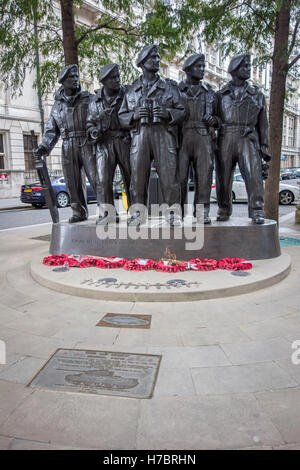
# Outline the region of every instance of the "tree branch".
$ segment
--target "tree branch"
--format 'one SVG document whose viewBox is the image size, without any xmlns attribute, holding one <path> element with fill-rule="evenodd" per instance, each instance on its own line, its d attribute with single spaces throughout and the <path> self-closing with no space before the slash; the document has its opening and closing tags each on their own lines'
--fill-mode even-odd
<svg viewBox="0 0 300 470">
<path fill-rule="evenodd" d="M 265 17 L 261 14 L 255 9 L 247 2 L 245 2 L 243 3 L 251 9 L 254 14 L 255 15 L 262 20 L 269 29 L 275 34 L 275 28 L 272 27 L 270 23 L 266 21 Z"/>
<path fill-rule="evenodd" d="M 49 30 L 53 32 L 57 37 L 60 42 L 63 43 L 63 39 L 62 38 L 58 32 L 58 31 L 53 28 L 51 28 L 48 26 L 44 26 L 40 24 L 38 25 L 38 29 L 43 30 L 49 31 Z"/>
<path fill-rule="evenodd" d="M 300 54 L 298 54 L 287 66 L 288 70 L 295 65 L 298 60 L 300 59 Z"/>
<path fill-rule="evenodd" d="M 295 25 L 292 37 L 292 39 L 290 47 L 288 51 L 288 57 L 290 56 L 295 45 L 299 23 L 300 23 L 299 20 L 298 20 Z"/>
<path fill-rule="evenodd" d="M 101 24 L 93 28 L 87 29 L 76 41 L 77 45 L 83 41 L 87 35 L 88 35 L 93 32 L 97 31 L 101 29 L 107 29 L 115 31 L 123 31 L 126 35 L 130 35 L 129 34 L 134 36 L 139 37 L 139 33 L 134 33 L 133 30 L 127 29 L 124 27 L 116 27 L 109 25 L 112 21 L 107 23 Z"/>
</svg>

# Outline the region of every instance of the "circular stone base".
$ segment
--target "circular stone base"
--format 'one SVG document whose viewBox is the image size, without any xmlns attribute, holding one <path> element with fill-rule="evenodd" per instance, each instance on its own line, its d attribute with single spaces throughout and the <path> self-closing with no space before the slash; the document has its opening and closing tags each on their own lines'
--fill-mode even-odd
<svg viewBox="0 0 300 470">
<path fill-rule="evenodd" d="M 66 294 L 111 301 L 152 302 L 194 301 L 225 297 L 247 293 L 273 285 L 283 279 L 289 274 L 291 267 L 291 260 L 289 255 L 285 254 L 269 260 L 252 261 L 253 267 L 250 271 L 235 272 L 222 270 L 203 272 L 188 271 L 170 274 L 153 271 L 135 272 L 122 269 L 74 268 L 67 270 L 63 267 L 46 266 L 42 264 L 42 259 L 49 254 L 45 252 L 35 256 L 31 264 L 31 273 L 34 279 L 44 286 Z"/>
</svg>

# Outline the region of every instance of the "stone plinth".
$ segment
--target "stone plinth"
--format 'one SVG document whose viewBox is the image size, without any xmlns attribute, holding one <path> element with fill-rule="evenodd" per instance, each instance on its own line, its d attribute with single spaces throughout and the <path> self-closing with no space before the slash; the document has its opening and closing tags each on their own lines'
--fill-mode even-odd
<svg viewBox="0 0 300 470">
<path fill-rule="evenodd" d="M 277 222 L 267 219 L 263 225 L 257 225 L 247 218 L 232 218 L 226 222 L 217 222 L 213 221 L 211 225 L 203 226 L 192 223 L 192 219 L 186 221 L 181 227 L 171 228 L 161 219 L 149 220 L 147 224 L 141 226 L 139 231 L 134 227 L 127 227 L 126 219 L 119 224 L 109 226 L 109 232 L 105 232 L 104 226 L 95 226 L 95 219 L 76 224 L 71 224 L 64 222 L 53 225 L 50 249 L 50 254 L 67 254 L 90 255 L 108 257 L 114 256 L 128 259 L 147 258 L 157 260 L 164 256 L 166 248 L 176 255 L 177 259 L 186 260 L 197 257 L 219 259 L 226 257 L 237 257 L 255 260 L 269 259 L 280 256 L 280 246 L 278 236 Z"/>
</svg>

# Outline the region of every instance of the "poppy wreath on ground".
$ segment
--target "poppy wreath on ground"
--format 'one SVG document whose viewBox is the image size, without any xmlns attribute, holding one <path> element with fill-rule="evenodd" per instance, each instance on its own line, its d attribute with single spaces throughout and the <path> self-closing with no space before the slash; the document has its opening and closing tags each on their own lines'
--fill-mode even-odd
<svg viewBox="0 0 300 470">
<path fill-rule="evenodd" d="M 233 271 L 244 270 L 252 269 L 252 264 L 247 261 L 246 259 L 238 258 L 225 258 L 219 261 L 218 262 L 218 268 L 221 269 Z"/>
<path fill-rule="evenodd" d="M 187 262 L 183 262 L 176 264 L 168 264 L 168 262 L 167 261 L 159 260 L 155 265 L 154 269 L 157 271 L 162 272 L 173 273 L 186 271 L 188 267 L 188 263 Z"/>
<path fill-rule="evenodd" d="M 206 259 L 196 258 L 194 259 L 190 259 L 188 262 L 190 269 L 198 271 L 210 271 L 218 269 L 218 263 L 216 260 L 210 259 Z"/>
<path fill-rule="evenodd" d="M 95 267 L 97 267 L 101 269 L 114 269 L 123 267 L 123 266 L 126 261 L 125 259 L 121 258 L 112 257 L 108 257 L 106 258 L 100 258 L 96 259 Z"/>
<path fill-rule="evenodd" d="M 84 257 L 78 257 L 80 258 L 75 257 L 75 261 L 76 259 L 79 263 L 78 267 L 80 268 L 84 268 L 93 267 L 96 265 L 96 259 L 91 257 L 86 256 Z"/>
<path fill-rule="evenodd" d="M 153 269 L 157 271 L 171 273 L 182 272 L 187 270 L 206 271 L 210 271 L 218 269 L 233 271 L 252 269 L 253 265 L 245 259 L 239 258 L 225 258 L 218 261 L 211 259 L 203 259 L 199 258 L 191 259 L 187 262 L 183 261 L 162 259 L 157 262 L 150 259 L 143 259 L 139 258 L 132 260 L 127 260 L 122 258 L 110 257 L 105 258 L 97 257 L 69 255 L 62 254 L 49 256 L 43 259 L 43 264 L 50 266 L 63 266 L 84 268 L 91 267 L 96 267 L 102 269 L 113 269 L 122 267 L 129 271 L 145 271 Z"/>
<path fill-rule="evenodd" d="M 45 257 L 43 260 L 43 264 L 50 266 L 62 266 L 67 263 L 69 264 L 69 259 L 70 259 L 69 255 L 53 255 L 51 256 Z"/>
<path fill-rule="evenodd" d="M 137 258 L 138 259 L 130 260 L 126 261 L 123 266 L 124 269 L 130 271 L 147 271 L 153 269 L 155 266 L 155 261 L 149 259 L 145 259 Z"/>
</svg>

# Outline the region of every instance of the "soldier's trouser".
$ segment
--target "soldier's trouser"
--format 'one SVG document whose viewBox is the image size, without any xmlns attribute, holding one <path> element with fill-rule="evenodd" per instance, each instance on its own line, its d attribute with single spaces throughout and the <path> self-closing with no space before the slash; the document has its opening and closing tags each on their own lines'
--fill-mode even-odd
<svg viewBox="0 0 300 470">
<path fill-rule="evenodd" d="M 232 213 L 232 184 L 235 168 L 237 163 L 245 183 L 248 196 L 248 207 L 249 217 L 252 217 L 253 211 L 263 210 L 264 198 L 264 190 L 263 185 L 261 161 L 259 153 L 257 149 L 257 137 L 254 133 L 243 136 L 238 132 L 226 132 L 219 140 L 219 149 L 216 161 L 216 190 L 219 209 L 224 214 L 230 216 Z"/>
<path fill-rule="evenodd" d="M 96 162 L 92 152 L 92 147 L 88 144 L 84 144 L 85 138 L 81 137 L 73 137 L 75 138 L 64 139 L 62 146 L 62 164 L 63 172 L 68 192 L 70 196 L 70 202 L 73 213 L 74 216 L 83 217 L 88 216 L 87 202 L 86 197 L 86 185 L 85 176 L 82 170 L 84 168 L 87 177 L 95 193 L 96 193 Z"/>
<path fill-rule="evenodd" d="M 97 177 L 97 202 L 99 206 L 106 204 L 114 205 L 113 186 L 113 182 L 116 166 L 119 165 L 123 177 L 123 181 L 128 199 L 130 203 L 130 195 L 129 191 L 130 183 L 130 147 L 121 137 L 117 137 L 97 144 L 96 153 Z"/>
<path fill-rule="evenodd" d="M 141 126 L 140 134 L 133 134 L 132 139 L 130 153 L 131 179 L 130 187 L 131 201 L 132 204 L 138 203 L 147 205 L 147 199 L 149 178 L 151 169 L 151 161 L 154 160 L 160 183 L 164 202 L 169 206 L 176 204 L 180 204 L 180 185 L 177 175 L 177 167 L 178 161 L 176 139 L 162 124 Z"/>
<path fill-rule="evenodd" d="M 190 164 L 193 166 L 195 182 L 194 205 L 194 212 L 197 204 L 204 204 L 207 209 L 207 214 L 209 209 L 214 159 L 214 155 L 211 136 L 208 134 L 202 135 L 198 132 L 205 132 L 201 129 L 185 129 L 181 148 L 179 154 L 179 175 L 181 187 L 181 201 L 182 207 L 187 201 L 187 188 Z"/>
</svg>

